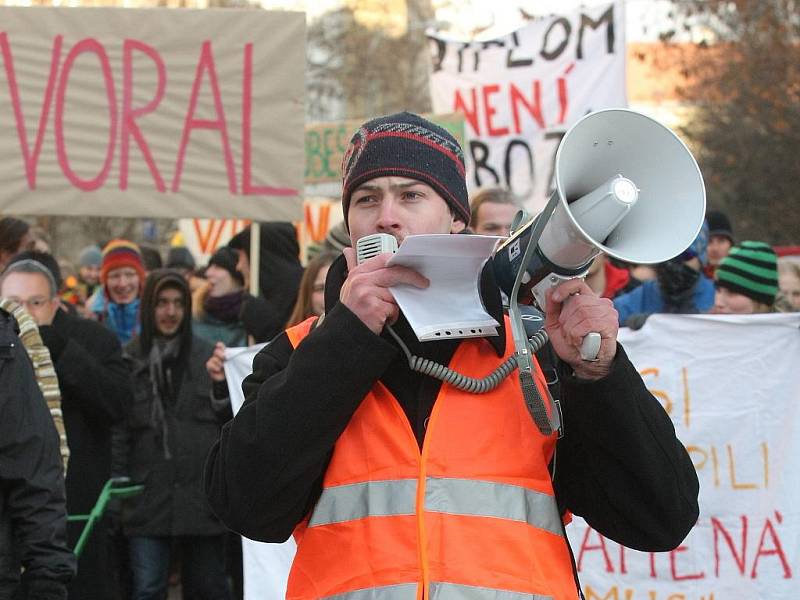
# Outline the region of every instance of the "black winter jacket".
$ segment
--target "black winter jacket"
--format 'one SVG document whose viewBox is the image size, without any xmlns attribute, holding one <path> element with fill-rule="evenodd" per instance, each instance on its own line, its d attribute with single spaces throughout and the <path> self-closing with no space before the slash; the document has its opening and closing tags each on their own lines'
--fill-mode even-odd
<svg viewBox="0 0 800 600">
<path fill-rule="evenodd" d="M 61 600 L 67 598 L 66 585 L 75 574 L 75 557 L 66 546 L 66 514 L 64 484 L 58 436 L 49 411 L 36 382 L 29 358 L 17 335 L 16 323 L 7 312 L 0 310 L 0 600 L 16 599 L 22 587 L 21 597 L 30 600 Z"/>
<path fill-rule="evenodd" d="M 111 474 L 111 449 L 112 427 L 123 419 L 126 407 L 130 405 L 132 394 L 128 369 L 122 357 L 122 348 L 115 333 L 96 321 L 80 318 L 59 310 L 50 326 L 40 326 L 40 333 L 51 354 L 61 388 L 64 423 L 71 454 L 66 478 L 67 508 L 70 515 L 88 514 L 96 503 L 100 492 Z M 113 595 L 114 585 L 111 566 L 109 541 L 104 524 L 98 524 L 93 530 L 78 564 L 78 574 L 69 587 L 69 597 L 84 600 L 103 600 Z M 67 529 L 70 545 L 76 544 L 84 528 L 84 522 L 72 522 Z"/>
<path fill-rule="evenodd" d="M 342 261 L 332 264 L 326 284 L 326 317 L 295 350 L 282 333 L 254 358 L 254 372 L 243 383 L 246 401 L 234 420 L 226 425 L 206 464 L 205 486 L 212 508 L 228 526 L 249 538 L 272 542 L 284 541 L 320 497 L 322 479 L 336 441 L 369 389 L 380 379 L 401 403 L 419 443 L 441 383 L 411 371 L 405 358 L 389 335 L 376 336 L 346 307 L 338 302 L 338 293 L 345 276 Z M 582 517 L 601 533 L 628 547 L 644 551 L 663 551 L 677 547 L 697 520 L 698 479 L 688 454 L 676 436 L 672 423 L 658 401 L 648 391 L 638 373 L 619 346 L 611 374 L 594 383 L 577 379 L 564 364 L 559 367 L 565 436 L 558 441 L 554 485 L 559 505 Z M 402 317 L 395 328 L 414 354 L 447 364 L 459 344 L 458 340 L 419 343 Z M 483 280 L 482 295 L 488 311 L 502 323 L 500 296 L 490 277 Z M 505 330 L 498 338 L 484 338 L 500 354 L 505 344 Z"/>
<path fill-rule="evenodd" d="M 51 326 L 40 326 L 40 333 L 52 356 L 62 393 L 62 407 L 71 456 L 67 476 L 68 509 L 70 513 L 88 513 L 94 505 L 101 490 L 111 473 L 111 433 L 113 424 L 122 420 L 132 397 L 129 372 L 122 356 L 122 348 L 116 336 L 102 325 L 94 321 L 73 316 L 58 310 Z"/>
<path fill-rule="evenodd" d="M 209 507 L 201 486 L 203 466 L 206 455 L 219 434 L 221 425 L 231 414 L 217 413 L 211 403 L 211 382 L 204 365 L 214 350 L 212 346 L 197 336 L 192 336 L 190 351 L 183 365 L 172 365 L 173 373 L 179 373 L 180 383 L 175 404 L 168 401 L 164 407 L 169 458 L 165 456 L 161 429 L 152 420 L 154 397 L 147 357 L 142 351 L 139 337 L 126 345 L 126 355 L 129 361 L 134 385 L 134 399 L 126 421 L 125 432 L 120 440 L 123 451 L 118 471 L 129 475 L 133 481 L 145 483 L 145 490 L 139 495 L 125 500 L 122 513 L 124 530 L 127 535 L 150 536 L 214 535 L 227 531 Z"/>
</svg>

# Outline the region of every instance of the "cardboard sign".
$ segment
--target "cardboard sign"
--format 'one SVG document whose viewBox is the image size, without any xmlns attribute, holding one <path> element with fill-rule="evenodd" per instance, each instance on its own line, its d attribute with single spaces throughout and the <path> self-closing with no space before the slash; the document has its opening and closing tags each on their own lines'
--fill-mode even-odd
<svg viewBox="0 0 800 600">
<path fill-rule="evenodd" d="M 208 217 L 291 220 L 301 218 L 303 174 L 304 17 L 303 13 L 227 10 L 5 7 L 0 8 L 0 140 L 0 211 L 5 213 L 120 216 L 125 217 Z"/>
</svg>

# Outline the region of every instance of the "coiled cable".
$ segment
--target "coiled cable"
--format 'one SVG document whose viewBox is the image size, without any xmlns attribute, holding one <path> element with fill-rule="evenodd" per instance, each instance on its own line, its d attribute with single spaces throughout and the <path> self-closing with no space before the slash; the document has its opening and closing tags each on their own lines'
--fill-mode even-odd
<svg viewBox="0 0 800 600">
<path fill-rule="evenodd" d="M 410 369 L 414 371 L 440 380 L 468 393 L 479 394 L 486 393 L 494 389 L 517 368 L 518 364 L 516 356 L 511 356 L 487 376 L 480 378 L 471 377 L 458 372 L 432 360 L 412 355 L 407 346 L 391 326 L 387 325 L 386 328 L 406 355 Z M 530 351 L 535 352 L 547 342 L 547 333 L 542 328 L 530 339 L 535 341 Z"/>
</svg>

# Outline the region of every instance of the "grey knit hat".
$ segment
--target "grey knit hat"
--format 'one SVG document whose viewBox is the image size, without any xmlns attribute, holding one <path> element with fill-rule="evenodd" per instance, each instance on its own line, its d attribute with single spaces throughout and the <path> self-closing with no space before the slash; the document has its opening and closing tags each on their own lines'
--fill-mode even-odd
<svg viewBox="0 0 800 600">
<path fill-rule="evenodd" d="M 80 251 L 78 262 L 80 267 L 92 266 L 95 267 L 100 267 L 102 260 L 102 251 L 100 247 L 96 245 L 91 245 L 84 248 Z"/>
</svg>

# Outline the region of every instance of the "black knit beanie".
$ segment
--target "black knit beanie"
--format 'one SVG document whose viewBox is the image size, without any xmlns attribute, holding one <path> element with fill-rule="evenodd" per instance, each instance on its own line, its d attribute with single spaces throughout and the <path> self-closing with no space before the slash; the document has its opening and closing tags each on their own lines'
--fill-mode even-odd
<svg viewBox="0 0 800 600">
<path fill-rule="evenodd" d="M 463 151 L 455 138 L 443 128 L 415 114 L 403 112 L 367 121 L 353 136 L 343 158 L 342 169 L 343 180 L 342 203 L 345 225 L 347 221 L 351 195 L 359 185 L 374 178 L 386 176 L 401 176 L 421 181 L 431 186 L 447 203 L 459 219 L 468 225 L 470 216 Z"/>
<path fill-rule="evenodd" d="M 772 247 L 763 242 L 751 241 L 744 241 L 733 247 L 727 256 L 723 258 L 715 272 L 716 285 L 744 295 L 765 305 L 772 306 L 778 291 L 777 257 Z"/>
<path fill-rule="evenodd" d="M 709 227 L 709 236 L 720 236 L 728 238 L 733 245 L 735 242 L 732 226 L 730 220 L 726 214 L 717 210 L 708 210 L 706 217 Z"/>
<path fill-rule="evenodd" d="M 241 284 L 244 282 L 242 274 L 236 269 L 238 261 L 238 252 L 231 247 L 225 246 L 219 248 L 212 256 L 209 260 L 208 264 L 209 266 L 214 265 L 226 270 L 230 273 L 233 278 Z"/>
</svg>

